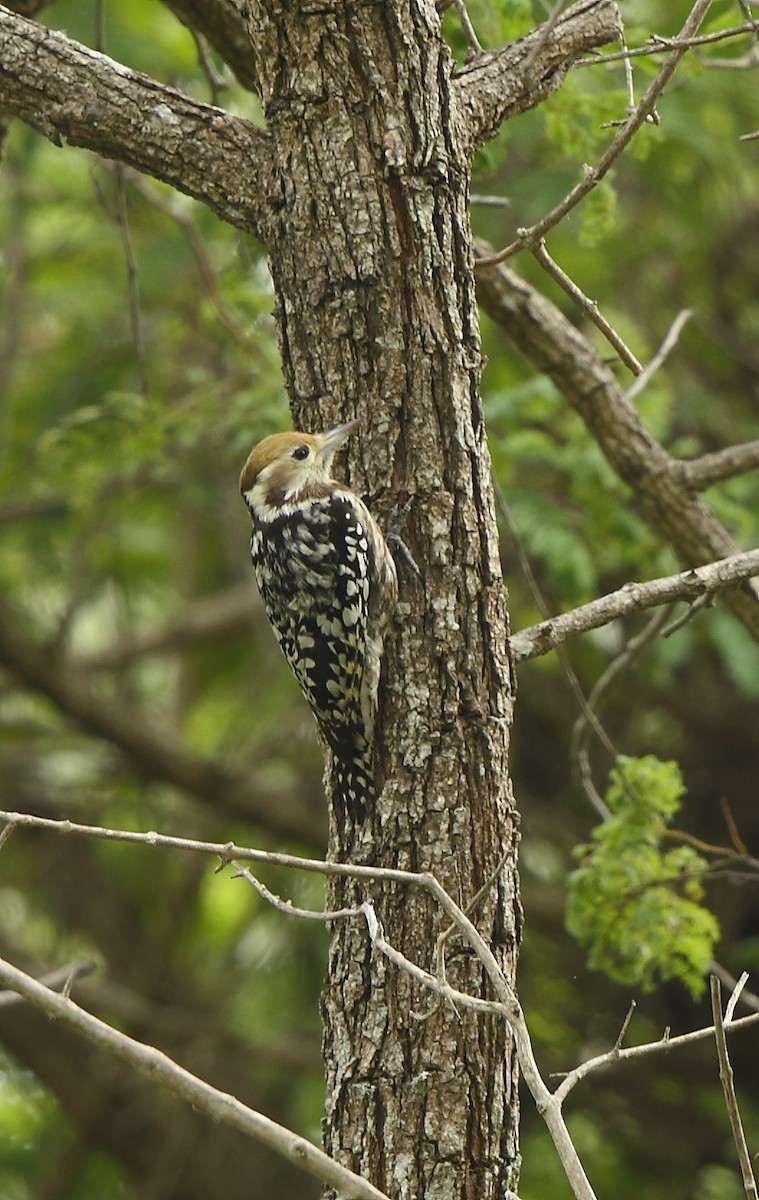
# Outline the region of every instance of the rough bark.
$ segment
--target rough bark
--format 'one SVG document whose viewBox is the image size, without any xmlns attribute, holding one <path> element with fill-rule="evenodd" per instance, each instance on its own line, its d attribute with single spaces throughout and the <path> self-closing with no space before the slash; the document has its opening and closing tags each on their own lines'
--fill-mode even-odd
<svg viewBox="0 0 759 1200">
<path fill-rule="evenodd" d="M 513 979 L 520 918 L 516 879 L 517 824 L 508 785 L 507 756 L 513 689 L 507 649 L 507 623 L 479 386 L 481 360 L 467 205 L 470 154 L 504 116 L 535 104 L 559 83 L 567 60 L 616 34 L 616 8 L 606 0 L 584 0 L 526 48 L 490 57 L 456 79 L 430 0 L 399 0 L 379 7 L 235 0 L 229 6 L 247 19 L 268 133 L 170 90 L 63 39 L 0 12 L 0 103 L 54 140 L 62 136 L 174 183 L 232 222 L 255 231 L 267 243 L 276 290 L 283 368 L 297 423 L 313 428 L 358 413 L 364 429 L 351 452 L 351 477 L 385 522 L 395 516 L 421 572 L 419 579 L 401 562 L 401 604 L 387 646 L 377 758 L 386 786 L 366 829 L 331 829 L 332 854 L 433 872 L 455 897 L 468 900 L 489 882 L 472 916 Z M 324 1002 L 328 1151 L 400 1199 L 493 1200 L 515 1186 L 518 1175 L 516 1069 L 503 1024 L 433 1006 L 408 977 L 372 959 L 363 927 L 343 923 L 335 930 Z M 390 886 L 372 891 L 388 939 L 423 966 L 433 966 L 434 941 L 445 925 L 426 897 Z M 451 984 L 485 996 L 483 972 L 464 947 L 452 940 L 446 965 Z M 332 906 L 365 898 L 365 891 L 344 881 L 333 885 Z"/>
<path fill-rule="evenodd" d="M 258 233 L 260 216 L 267 210 L 265 196 L 269 162 L 268 135 L 250 122 L 195 100 L 72 40 L 0 7 L 0 107 L 8 114 L 19 117 L 58 146 L 71 143 L 125 163 L 145 173 L 165 181 L 206 204 L 223 219 L 250 232 Z"/>
<path fill-rule="evenodd" d="M 386 520 L 394 506 L 409 504 L 404 535 L 421 570 L 421 581 L 402 568 L 401 603 L 388 648 L 380 761 L 387 786 L 366 830 L 331 829 L 333 854 L 433 872 L 457 895 L 472 897 L 492 873 L 498 876 L 477 912 L 478 923 L 512 971 L 519 926 L 514 861 L 516 830 L 507 783 L 507 737 L 511 706 L 505 603 L 498 556 L 487 448 L 478 392 L 481 361 L 467 209 L 467 165 L 448 57 L 433 6 L 409 2 L 370 8 L 348 6 L 316 12 L 274 2 L 250 6 L 262 97 L 276 156 L 274 183 L 280 202 L 268 236 L 286 381 L 298 421 L 315 427 L 356 411 L 364 423 L 351 474 Z M 409 979 L 371 958 L 363 928 L 340 923 L 334 933 L 324 1005 L 327 1088 L 326 1146 L 335 1156 L 399 1198 L 437 1195 L 488 1200 L 516 1182 L 516 1090 L 512 1054 L 502 1027 L 440 1008 L 423 1023 L 412 1015 L 429 1004 Z M 441 919 L 424 897 L 386 886 L 373 894 L 387 937 L 413 959 L 429 966 Z M 485 992 L 480 968 L 460 951 L 448 969 L 456 984 Z M 349 903 L 359 889 L 344 881 L 334 885 L 329 907 Z"/>
</svg>

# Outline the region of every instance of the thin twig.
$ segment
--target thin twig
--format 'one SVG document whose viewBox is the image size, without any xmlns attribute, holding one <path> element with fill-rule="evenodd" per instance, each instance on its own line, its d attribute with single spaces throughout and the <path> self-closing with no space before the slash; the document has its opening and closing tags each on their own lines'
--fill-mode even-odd
<svg viewBox="0 0 759 1200">
<path fill-rule="evenodd" d="M 233 859 L 230 864 L 234 870 L 233 878 L 242 877 L 257 891 L 257 893 L 279 911 L 287 915 L 309 920 L 315 920 L 323 923 L 353 917 L 360 915 L 361 909 L 356 907 L 346 908 L 335 910 L 312 910 L 294 906 L 290 900 L 283 900 L 269 889 L 247 868 L 242 867 Z"/>
<path fill-rule="evenodd" d="M 671 52 L 630 118 L 622 127 L 594 167 L 586 166 L 583 179 L 555 207 L 533 226 L 517 230 L 517 239 L 498 253 L 475 261 L 475 267 L 480 268 L 500 263 L 525 248 L 533 249 L 545 235 L 599 183 L 642 125 L 653 117 L 656 107 L 656 103 L 688 49 L 687 45 L 677 44 Z M 677 42 L 685 42 L 696 33 L 710 6 L 712 0 L 696 0 L 678 37 Z"/>
<path fill-rule="evenodd" d="M 38 982 L 51 989 L 56 990 L 60 987 L 62 995 L 68 996 L 75 981 L 91 974 L 97 970 L 96 964 L 88 959 L 65 966 L 52 971 L 39 978 Z M 19 1003 L 22 997 L 14 990 L 0 992 L 0 1006 L 5 1007 Z"/>
<path fill-rule="evenodd" d="M 546 45 L 564 9 L 565 0 L 555 0 L 553 7 L 548 15 L 546 20 L 540 27 L 540 37 L 536 39 L 521 68 L 523 79 L 529 80 L 532 67 L 537 58 Z"/>
<path fill-rule="evenodd" d="M 697 490 L 704 490 L 716 483 L 730 479 L 759 467 L 759 438 L 745 443 L 740 443 L 693 459 L 680 461 L 676 467 L 688 485 Z"/>
<path fill-rule="evenodd" d="M 186 27 L 189 31 L 195 43 L 199 62 L 208 82 L 212 104 L 218 106 L 222 93 L 229 89 L 229 82 L 222 73 L 216 68 L 207 38 L 187 22 Z"/>
<path fill-rule="evenodd" d="M 659 634 L 662 625 L 667 618 L 669 609 L 655 614 L 638 635 L 628 641 L 622 652 L 613 659 L 596 682 L 587 699 L 587 710 L 597 715 L 599 706 L 604 696 L 616 679 L 629 668 L 638 656 Z M 570 747 L 570 757 L 580 783 L 594 807 L 601 812 L 604 819 L 608 819 L 610 811 L 593 784 L 588 743 L 590 728 L 585 710 L 578 717 L 573 726 Z M 629 791 L 629 785 L 622 771 L 623 786 Z"/>
<path fill-rule="evenodd" d="M 668 38 L 652 35 L 648 45 L 631 49 L 626 48 L 621 51 L 604 54 L 593 54 L 587 58 L 578 60 L 574 67 L 587 67 L 635 58 L 661 54 L 666 51 L 678 48 L 685 50 L 729 39 L 752 31 L 752 26 L 747 23 L 723 30 L 688 38 Z"/>
<path fill-rule="evenodd" d="M 693 314 L 691 309 L 683 309 L 676 317 L 666 335 L 659 349 L 650 361 L 641 371 L 637 378 L 626 391 L 625 398 L 627 402 L 632 402 L 648 384 L 652 376 L 664 363 L 679 339 L 681 333 L 684 326 Z"/>
<path fill-rule="evenodd" d="M 749 977 L 749 973 L 744 971 L 734 985 L 727 1005 L 725 1011 L 724 1019 L 728 1024 L 732 1019 L 736 1006 L 742 994 Z"/>
<path fill-rule="evenodd" d="M 498 483 L 494 479 L 493 484 L 497 503 L 510 533 L 529 589 L 540 612 L 547 618 L 548 608 L 528 558 L 523 549 L 519 535 L 502 491 Z M 568 657 L 561 646 L 557 646 L 557 655 L 562 672 L 582 712 L 601 743 L 613 759 L 617 759 L 617 751 L 593 711 L 588 705 L 583 689 Z M 603 820 L 608 816 L 608 809 L 599 794 L 591 789 L 587 793 L 595 810 Z M 513 637 L 509 640 L 515 663 L 522 657 L 519 653 L 518 646 Z M 549 620 L 542 624 L 550 624 Z"/>
<path fill-rule="evenodd" d="M 127 271 L 127 282 L 130 322 L 133 346 L 140 383 L 140 390 L 145 399 L 149 398 L 150 390 L 142 328 L 137 261 L 134 251 L 128 214 L 124 170 L 121 164 L 115 163 L 112 167 L 115 185 L 117 208 L 117 221 L 121 234 Z"/>
<path fill-rule="evenodd" d="M 179 1065 L 161 1051 L 127 1036 L 5 961 L 0 958 L 0 983 L 17 993 L 52 1017 L 73 1028 L 93 1043 L 166 1088 L 214 1121 L 228 1125 L 261 1142 L 280 1155 L 287 1158 L 337 1191 L 342 1196 L 356 1200 L 389 1200 L 385 1193 L 334 1160 L 307 1140 L 245 1105 L 234 1097 L 220 1091 Z"/>
<path fill-rule="evenodd" d="M 470 18 L 466 5 L 465 0 L 453 0 L 463 30 L 470 48 L 473 57 L 480 57 L 484 53 L 483 48 L 479 41 Z"/>
<path fill-rule="evenodd" d="M 720 980 L 713 975 L 710 980 L 712 1011 L 714 1022 L 715 1036 L 720 1068 L 719 1072 L 737 1151 L 745 1191 L 747 1200 L 758 1200 L 759 1196 L 741 1119 L 735 1090 L 733 1073 L 729 1059 L 721 1008 L 721 993 Z"/>
<path fill-rule="evenodd" d="M 748 849 L 741 835 L 734 818 L 727 797 L 720 797 L 720 808 L 731 838 L 734 847 L 737 853 L 748 859 L 750 857 Z"/>
<path fill-rule="evenodd" d="M 635 109 L 634 79 L 633 72 L 632 61 L 628 54 L 623 57 L 623 68 L 627 93 L 627 100 L 628 104 L 627 111 L 628 117 L 634 113 Z M 626 44 L 623 37 L 621 44 L 623 52 L 627 50 Z"/>
<path fill-rule="evenodd" d="M 750 3 L 746 0 L 738 0 L 739 6 L 746 20 L 750 25 L 757 39 L 759 39 L 759 21 L 753 14 Z"/>
<path fill-rule="evenodd" d="M 516 663 L 538 657 L 561 645 L 571 638 L 643 609 L 716 592 L 759 575 L 759 548 L 670 576 L 642 583 L 628 583 L 618 590 L 568 612 L 519 631 L 511 636 L 511 645 Z"/>
<path fill-rule="evenodd" d="M 714 595 L 702 595 L 689 604 L 685 612 L 665 626 L 661 631 L 661 637 L 665 639 L 670 637 L 690 622 L 705 608 L 712 606 L 714 603 Z"/>
<path fill-rule="evenodd" d="M 724 985 L 732 990 L 736 988 L 738 981 L 729 971 L 716 961 L 712 960 L 709 964 L 709 969 L 710 973 L 716 975 Z M 738 998 L 742 1002 L 755 1013 L 759 1013 L 759 996 L 744 987 L 742 989 Z M 744 972 L 740 979 L 745 975 L 747 978 L 747 974 Z M 732 1020 L 732 1011 L 730 1015 L 730 1020 Z"/>
<path fill-rule="evenodd" d="M 637 1006 L 636 1000 L 632 999 L 629 1008 L 615 1043 L 614 1049 L 618 1051 L 622 1048 L 622 1044 Z"/>
<path fill-rule="evenodd" d="M 511 1027 L 523 1076 L 549 1131 L 576 1200 L 597 1200 L 582 1165 L 557 1102 L 540 1074 L 521 1007 L 489 944 L 433 875 L 393 869 L 301 859 L 292 856 L 166 837 L 152 833 L 139 835 L 126 831 L 106 830 L 20 814 L 0 813 L 0 818 L 15 823 L 53 828 L 66 833 L 79 832 L 98 837 L 214 853 L 227 862 L 235 859 L 278 863 L 324 874 L 368 880 L 399 882 L 424 889 L 455 924 L 482 964 L 495 992 L 496 1002 L 488 1011 L 499 1012 Z M 267 1121 L 226 1096 L 221 1107 L 208 1103 L 209 1086 L 183 1071 L 185 1097 L 202 1097 L 204 1110 L 268 1141 L 272 1148 L 281 1150 L 282 1128 L 268 1121 L 260 1132 L 259 1123 Z M 149 1047 L 140 1048 L 148 1058 L 135 1060 L 123 1047 L 139 1045 L 110 1030 L 113 1036 L 108 1048 L 171 1087 L 175 1080 L 171 1070 L 177 1066 Z M 413 964 L 413 977 L 433 991 L 448 995 L 457 1002 L 481 1009 L 489 1002 L 447 989 L 433 976 Z M 30 997 L 28 988 L 33 981 L 21 988 L 6 972 L 15 970 L 0 962 L 0 979 Z M 73 1007 L 66 1010 L 67 1018 L 90 1037 L 92 1027 L 70 1020 Z M 324 1167 L 324 1156 L 308 1143 L 302 1145 L 319 1154 L 317 1175 Z M 64 1005 L 72 1003 L 42 989 L 45 995 Z M 375 933 L 385 954 L 384 940 L 379 929 Z M 381 1195 L 375 1192 L 355 1192 L 356 1196 Z M 245 1114 L 244 1123 L 236 1119 L 241 1109 Z M 232 1116 L 228 1115 L 227 1103 L 233 1105 Z M 100 1022 L 103 1032 L 110 1028 Z M 90 1022 L 97 1020 L 84 1013 Z"/>
<path fill-rule="evenodd" d="M 572 1089 L 594 1071 L 613 1065 L 631 1060 L 685 1047 L 714 1037 L 714 1024 L 703 1028 L 673 1037 L 667 1027 L 662 1038 L 657 1041 L 620 1049 L 614 1049 L 586 1061 L 568 1073 L 554 1094 L 563 1102 Z M 759 1021 L 759 1013 L 754 1013 L 748 1016 L 725 1022 L 725 1029 L 732 1032 L 755 1026 Z"/>
<path fill-rule="evenodd" d="M 375 946 L 404 969 L 428 989 L 481 1012 L 499 1013 L 511 1026 L 523 1075 L 553 1138 L 576 1200 L 595 1200 L 595 1194 L 583 1170 L 560 1111 L 569 1090 L 598 1067 L 689 1044 L 714 1035 L 714 1026 L 671 1038 L 668 1030 L 658 1042 L 624 1049 L 616 1048 L 573 1069 L 553 1093 L 548 1089 L 539 1072 L 521 1007 L 491 948 L 473 924 L 433 875 L 396 869 L 327 862 L 224 844 L 205 843 L 171 836 L 80 825 L 21 813 L 0 812 L 0 818 L 13 824 L 56 829 L 61 832 L 213 854 L 228 863 L 235 859 L 272 863 L 327 875 L 396 882 L 424 889 L 456 925 L 481 962 L 495 991 L 496 1001 L 488 1001 L 448 988 L 387 944 L 369 900 L 361 906 Z M 310 1156 L 300 1164 L 330 1183 L 334 1177 L 321 1172 L 339 1168 L 302 1138 L 290 1144 L 293 1135 L 227 1096 L 223 1096 L 151 1048 L 136 1043 L 0 960 L 0 981 L 110 1050 L 190 1101 L 205 1112 L 263 1140 L 274 1149 L 296 1158 Z M 724 1023 L 731 1031 L 756 1025 L 759 1013 Z M 367 1183 L 365 1190 L 343 1192 L 347 1196 L 383 1197 Z M 353 1189 L 365 1181 L 350 1179 Z M 284 911 L 294 911 L 285 904 Z"/>
<path fill-rule="evenodd" d="M 601 313 L 596 302 L 588 297 L 571 278 L 556 262 L 548 252 L 542 237 L 532 249 L 533 256 L 547 272 L 579 306 L 602 333 L 618 353 L 620 358 L 635 376 L 644 372 L 641 364 L 619 335 Z"/>
</svg>

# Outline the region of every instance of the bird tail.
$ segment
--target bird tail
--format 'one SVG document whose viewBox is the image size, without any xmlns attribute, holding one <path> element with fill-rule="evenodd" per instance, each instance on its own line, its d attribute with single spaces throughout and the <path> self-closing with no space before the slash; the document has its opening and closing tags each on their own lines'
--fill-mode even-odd
<svg viewBox="0 0 759 1200">
<path fill-rule="evenodd" d="M 354 821 L 363 822 L 369 809 L 376 799 L 377 791 L 374 775 L 371 748 L 362 737 L 360 743 L 346 747 L 344 744 L 333 749 L 332 789 L 337 811 L 351 816 Z"/>
</svg>

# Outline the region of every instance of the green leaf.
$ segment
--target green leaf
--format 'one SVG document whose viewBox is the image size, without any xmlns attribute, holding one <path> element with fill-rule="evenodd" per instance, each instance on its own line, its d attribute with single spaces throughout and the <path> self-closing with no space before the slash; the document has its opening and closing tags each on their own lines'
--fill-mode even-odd
<svg viewBox="0 0 759 1200">
<path fill-rule="evenodd" d="M 613 815 L 593 832 L 591 845 L 578 848 L 579 866 L 570 876 L 566 920 L 568 931 L 589 950 L 589 964 L 620 982 L 651 990 L 661 981 L 678 978 L 695 997 L 701 993 L 720 928 L 713 914 L 700 903 L 703 895 L 702 878 L 709 864 L 688 845 L 662 851 L 665 832 L 679 808 L 684 788 L 678 763 L 646 758 L 620 758 L 611 775 L 605 799 Z"/>
</svg>

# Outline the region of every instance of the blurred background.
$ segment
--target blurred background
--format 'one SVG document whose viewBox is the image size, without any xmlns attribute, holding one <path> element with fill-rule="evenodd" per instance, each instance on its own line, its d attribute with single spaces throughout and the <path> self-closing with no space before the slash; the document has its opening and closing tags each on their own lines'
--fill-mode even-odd
<svg viewBox="0 0 759 1200">
<path fill-rule="evenodd" d="M 249 524 L 236 479 L 251 445 L 290 421 L 278 365 L 272 289 L 263 248 L 170 189 L 70 148 L 58 149 L 15 121 L 6 132 L 0 174 L 0 625 L 29 670 L 0 670 L 0 797 L 1 807 L 107 826 L 323 854 L 326 823 L 314 726 L 261 611 L 248 558 Z M 75 986 L 82 1004 L 247 1102 L 318 1141 L 322 1106 L 319 1005 L 328 934 L 269 909 L 247 886 L 202 857 L 19 829 L 0 852 L 0 953 L 36 975 L 85 959 L 97 969 Z M 646 127 L 608 180 L 548 238 L 551 252 L 646 362 L 683 306 L 695 310 L 675 351 L 636 403 L 669 452 L 689 457 L 757 437 L 759 404 L 759 143 L 738 140 L 759 127 L 755 60 L 746 37 L 687 59 L 659 107 L 661 124 Z M 240 1136 L 214 1127 L 31 1009 L 0 996 L 0 1195 L 6 1200 L 316 1198 L 317 1185 Z M 564 929 L 567 876 L 598 818 L 574 777 L 570 740 L 579 704 L 554 654 L 520 667 L 513 759 L 515 796 L 523 817 L 522 882 L 526 919 L 519 985 L 544 1073 L 560 1072 L 613 1045 L 632 998 L 638 1001 L 627 1044 L 709 1024 L 709 1001 L 673 981 L 648 992 L 608 980 Z M 549 611 L 560 612 L 626 583 L 677 571 L 676 558 L 634 514 L 629 496 L 556 388 L 521 359 L 502 330 L 483 318 L 484 394 L 496 479 Z M 720 800 L 725 798 L 748 850 L 759 853 L 759 654 L 748 634 L 719 603 L 667 639 L 655 641 L 605 698 L 602 723 L 619 752 L 678 760 L 687 790 L 676 824 L 704 842 L 730 845 Z M 711 1040 L 689 1049 L 613 1069 L 580 1085 L 569 1104 L 570 1125 L 599 1196 L 656 1200 L 738 1200 L 742 1193 Z M 550 103 L 510 123 L 475 164 L 473 229 L 499 247 L 557 202 L 604 149 L 627 104 L 622 69 L 616 64 L 580 66 Z M 260 121 L 257 102 L 216 62 L 213 89 L 190 33 L 161 4 L 112 0 L 104 7 L 109 55 L 195 96 Z M 714 956 L 732 974 L 759 970 L 759 880 L 720 874 L 707 883 L 707 900 L 722 930 Z M 528 1097 L 524 1103 L 522 1200 L 563 1200 L 571 1195 Z M 759 542 L 759 478 L 755 472 L 711 489 L 706 497 L 744 550 Z M 572 642 L 567 655 L 586 695 L 646 615 Z M 482 44 L 495 49 L 543 19 L 541 4 L 471 2 L 470 11 Z M 748 1031 L 730 1041 L 749 1148 L 759 1149 L 759 1036 Z M 621 4 L 630 46 L 676 32 L 690 6 L 649 0 Z M 514 630 L 540 619 L 511 530 L 503 524 L 502 555 Z M 40 15 L 88 45 L 95 44 L 93 5 L 61 0 Z M 319 881 L 272 869 L 260 873 L 274 890 L 312 908 L 322 903 Z M 528 255 L 513 262 L 609 355 L 609 349 Z M 715 3 L 707 29 L 741 23 L 739 4 Z M 594 783 L 603 792 L 612 760 L 591 742 Z M 657 66 L 645 57 L 634 65 L 638 98 Z M 460 61 L 465 47 L 451 11 L 444 28 Z"/>
</svg>

